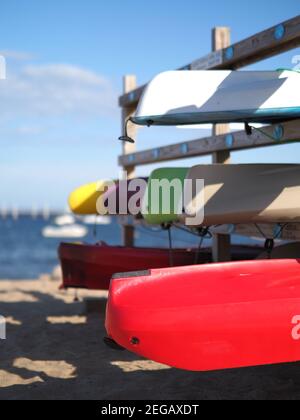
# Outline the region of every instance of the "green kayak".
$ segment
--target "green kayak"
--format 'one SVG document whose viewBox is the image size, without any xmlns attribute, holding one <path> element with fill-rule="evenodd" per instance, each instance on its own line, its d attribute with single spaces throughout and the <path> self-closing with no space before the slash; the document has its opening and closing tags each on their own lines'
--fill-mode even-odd
<svg viewBox="0 0 300 420">
<path fill-rule="evenodd" d="M 143 216 L 147 223 L 159 225 L 166 224 L 178 221 L 179 214 L 182 214 L 182 201 L 184 186 L 184 182 L 190 168 L 161 168 L 152 172 L 150 176 L 144 200 L 143 211 Z"/>
</svg>

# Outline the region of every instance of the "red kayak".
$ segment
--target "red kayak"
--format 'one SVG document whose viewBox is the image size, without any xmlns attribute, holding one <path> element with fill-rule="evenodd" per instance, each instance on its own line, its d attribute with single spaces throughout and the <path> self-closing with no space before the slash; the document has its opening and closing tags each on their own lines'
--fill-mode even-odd
<svg viewBox="0 0 300 420">
<path fill-rule="evenodd" d="M 116 273 L 147 269 L 152 268 L 170 267 L 170 253 L 168 249 L 138 248 L 115 247 L 104 245 L 70 244 L 62 243 L 59 248 L 59 256 L 61 263 L 63 274 L 63 288 L 81 288 L 99 290 L 108 290 L 112 276 Z M 193 264 L 195 260 L 196 250 L 176 249 L 172 251 L 172 257 L 174 266 L 184 266 Z"/>
<path fill-rule="evenodd" d="M 197 266 L 152 270 L 148 272 L 116 276 L 111 284 L 107 309 L 106 327 L 111 344 L 115 343 L 141 356 L 173 367 L 195 371 L 203 371 L 300 361 L 300 260 L 266 260 L 231 263 L 211 264 Z"/>
<path fill-rule="evenodd" d="M 114 247 L 103 244 L 96 245 L 80 244 L 72 244 L 62 243 L 59 248 L 59 256 L 61 263 L 63 274 L 63 288 L 81 288 L 99 290 L 108 290 L 112 276 L 116 273 L 143 270 L 155 268 L 164 268 L 170 266 L 170 253 L 168 249 L 141 248 Z M 173 266 L 183 266 L 195 264 L 197 250 L 186 249 L 173 249 L 172 254 Z M 232 246 L 233 259 L 247 259 L 256 258 L 262 252 L 262 248 L 256 248 L 244 246 Z M 211 250 L 205 249 L 198 255 L 198 263 L 207 263 L 212 261 Z"/>
</svg>

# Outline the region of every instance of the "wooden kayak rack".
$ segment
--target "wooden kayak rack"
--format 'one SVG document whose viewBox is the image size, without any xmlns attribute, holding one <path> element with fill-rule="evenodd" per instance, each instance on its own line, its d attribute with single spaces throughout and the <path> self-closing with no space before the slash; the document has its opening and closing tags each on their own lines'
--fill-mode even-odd
<svg viewBox="0 0 300 420">
<path fill-rule="evenodd" d="M 230 152 L 291 143 L 300 141 L 300 120 L 294 120 L 264 128 L 264 133 L 255 130 L 251 135 L 244 130 L 231 133 L 229 125 L 223 124 L 214 126 L 212 136 L 160 147 L 143 151 L 136 152 L 136 144 L 123 143 L 123 153 L 119 158 L 119 164 L 127 172 L 128 178 L 134 178 L 136 166 L 201 156 L 212 155 L 212 162 L 225 164 L 230 162 Z M 180 68 L 180 70 L 206 70 L 219 69 L 236 70 L 298 47 L 300 43 L 300 15 L 297 16 L 234 44 L 231 44 L 230 28 L 224 27 L 217 27 L 212 30 L 212 52 L 206 56 Z M 137 87 L 137 80 L 135 75 L 126 75 L 124 79 L 124 93 L 119 99 L 119 104 L 122 110 L 122 125 L 123 129 L 122 136 L 126 131 L 125 124 L 128 118 L 135 113 L 137 106 L 146 85 Z M 213 247 L 214 260 L 220 262 L 230 260 L 230 234 L 214 234 Z M 129 224 L 123 224 L 123 241 L 125 246 L 134 246 L 134 226 Z M 136 140 L 137 134 L 137 127 L 130 123 L 127 129 L 127 135 Z M 290 239 L 300 239 L 296 231 L 294 238 L 290 231 Z M 253 228 L 249 227 L 249 237 L 253 232 Z M 248 234 L 244 226 L 243 233 Z"/>
</svg>

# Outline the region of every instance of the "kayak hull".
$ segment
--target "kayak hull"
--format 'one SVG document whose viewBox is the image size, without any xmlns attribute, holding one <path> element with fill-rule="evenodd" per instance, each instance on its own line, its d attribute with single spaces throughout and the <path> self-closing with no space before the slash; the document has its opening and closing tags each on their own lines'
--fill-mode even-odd
<svg viewBox="0 0 300 420">
<path fill-rule="evenodd" d="M 68 200 L 70 209 L 75 215 L 126 215 L 131 214 L 129 207 L 129 203 L 133 201 L 133 203 L 137 209 L 137 214 L 140 213 L 141 203 L 140 197 L 143 197 L 147 186 L 147 178 L 140 178 L 135 180 L 101 181 L 82 186 L 75 190 L 71 193 Z"/>
<path fill-rule="evenodd" d="M 153 270 L 134 277 L 119 276 L 112 281 L 107 308 L 106 327 L 109 337 L 126 349 L 146 358 L 177 368 L 194 371 L 206 371 L 300 361 L 300 352 L 299 329 L 296 324 L 300 318 L 300 262 L 296 260 L 276 260 L 274 261 L 254 261 L 220 264 L 211 264 L 194 267 L 184 267 L 161 270 Z"/>
<path fill-rule="evenodd" d="M 148 85 L 143 94 L 136 113 L 132 119 L 136 124 L 148 126 L 153 125 L 180 125 L 239 122 L 256 122 L 266 124 L 279 122 L 300 117 L 300 103 L 297 93 L 300 87 L 300 73 L 293 71 L 235 71 L 219 70 L 217 71 L 172 71 L 163 73 L 154 78 Z"/>
<path fill-rule="evenodd" d="M 167 267 L 170 265 L 170 254 L 168 249 L 137 248 L 115 247 L 100 245 L 72 244 L 62 243 L 59 248 L 59 256 L 61 263 L 63 274 L 63 287 L 68 288 L 72 287 L 96 290 L 108 290 L 112 276 L 117 272 L 125 272 L 152 268 Z M 194 263 L 196 250 L 176 249 L 172 253 L 175 266 L 190 265 Z"/>
<path fill-rule="evenodd" d="M 77 215 L 93 215 L 98 214 L 97 207 L 97 203 L 102 197 L 106 187 L 108 181 L 100 181 L 84 185 L 78 188 L 71 193 L 68 200 L 70 210 Z"/>
<path fill-rule="evenodd" d="M 256 223 L 288 223 L 300 221 L 300 165 L 294 164 L 239 164 L 217 165 L 199 165 L 191 168 L 186 178 L 194 183 L 200 179 L 204 180 L 204 200 L 197 202 L 198 193 L 193 192 L 193 199 L 190 204 L 190 209 L 187 205 L 185 210 L 190 216 L 182 215 L 178 218 L 184 223 L 199 224 L 198 218 L 204 226 L 231 224 Z M 195 218 L 196 214 L 203 214 L 203 217 Z"/>
<path fill-rule="evenodd" d="M 61 264 L 63 275 L 63 288 L 79 288 L 95 290 L 108 290 L 112 276 L 118 272 L 126 272 L 151 269 L 151 268 L 170 267 L 170 254 L 168 249 L 140 248 L 112 247 L 113 246 L 78 244 L 62 243 L 59 248 L 59 257 Z M 175 266 L 185 266 L 194 264 L 196 259 L 196 251 L 189 249 L 174 249 L 172 252 L 172 258 Z M 232 246 L 232 255 L 233 259 L 254 259 L 258 257 L 263 250 L 259 247 L 237 246 Z M 212 258 L 211 251 L 207 249 L 203 249 L 197 258 L 199 263 L 206 263 L 211 262 Z"/>
<path fill-rule="evenodd" d="M 183 168 L 163 168 L 155 170 L 150 176 L 146 193 L 147 205 L 143 205 L 143 217 L 150 224 L 156 224 L 180 222 L 189 226 L 218 226 L 223 225 L 295 223 L 300 221 L 300 165 L 294 164 L 211 164 L 209 165 L 198 165 L 189 169 Z"/>
</svg>

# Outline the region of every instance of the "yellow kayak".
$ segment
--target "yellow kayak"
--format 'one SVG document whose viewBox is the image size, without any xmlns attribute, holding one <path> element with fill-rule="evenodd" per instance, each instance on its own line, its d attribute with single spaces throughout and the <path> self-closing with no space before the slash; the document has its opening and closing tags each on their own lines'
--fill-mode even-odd
<svg viewBox="0 0 300 420">
<path fill-rule="evenodd" d="M 97 207 L 97 203 L 105 191 L 105 186 L 109 185 L 109 181 L 99 181 L 97 182 L 91 183 L 80 187 L 71 193 L 68 200 L 70 209 L 74 214 L 81 215 L 98 215 Z"/>
</svg>

